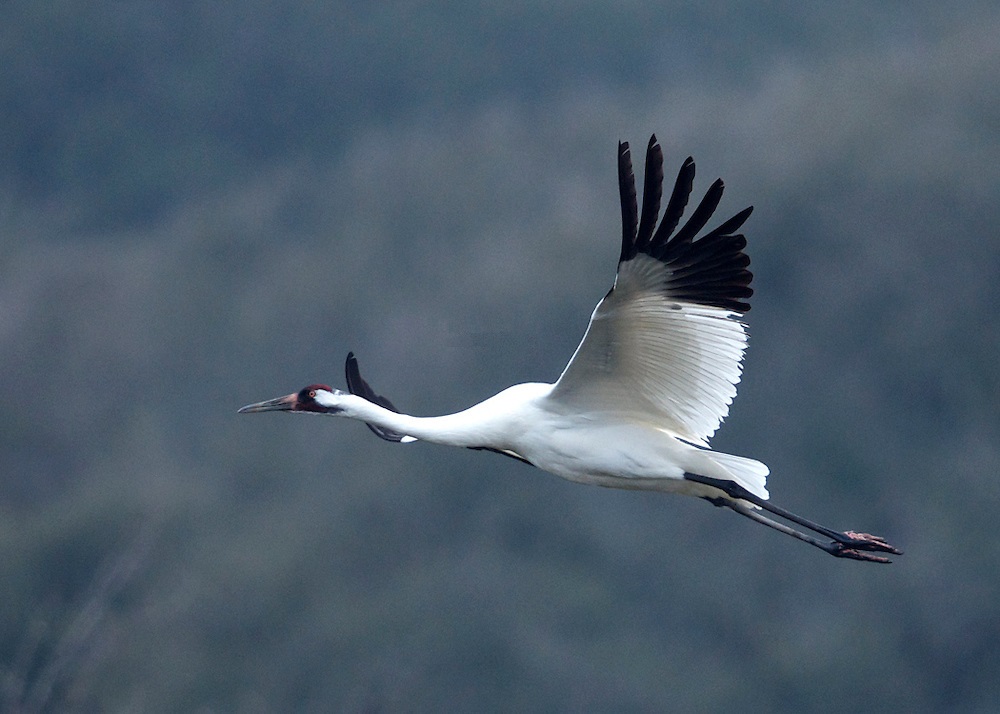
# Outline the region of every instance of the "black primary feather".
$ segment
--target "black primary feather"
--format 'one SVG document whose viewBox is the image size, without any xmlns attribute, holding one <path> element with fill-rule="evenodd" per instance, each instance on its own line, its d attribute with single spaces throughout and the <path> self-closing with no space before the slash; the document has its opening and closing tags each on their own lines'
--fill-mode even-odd
<svg viewBox="0 0 1000 714">
<path fill-rule="evenodd" d="M 746 243 L 744 236 L 736 233 L 753 211 L 748 207 L 700 238 L 696 237 L 713 215 L 721 200 L 725 183 L 720 179 L 712 184 L 685 224 L 676 232 L 692 192 L 695 173 L 695 163 L 690 156 L 681 165 L 659 227 L 655 228 L 662 194 L 663 168 L 662 150 L 653 134 L 647 147 L 641 220 L 638 215 L 635 183 L 628 143 L 619 142 L 618 170 L 623 222 L 621 262 L 627 262 L 642 253 L 666 264 L 671 270 L 663 289 L 673 298 L 743 313 L 751 309 L 747 300 L 752 294 L 752 273 L 746 269 L 750 261 L 744 250 Z"/>
<path fill-rule="evenodd" d="M 637 198 L 628 142 L 619 142 L 618 151 L 618 176 L 622 218 L 622 248 L 620 262 L 635 256 L 636 252 L 635 245 L 638 220 Z"/>
<path fill-rule="evenodd" d="M 645 168 L 641 218 L 635 243 L 636 251 L 643 252 L 650 244 L 659 214 L 663 177 L 664 179 L 662 152 L 654 134 L 650 139 L 647 149 Z"/>
</svg>

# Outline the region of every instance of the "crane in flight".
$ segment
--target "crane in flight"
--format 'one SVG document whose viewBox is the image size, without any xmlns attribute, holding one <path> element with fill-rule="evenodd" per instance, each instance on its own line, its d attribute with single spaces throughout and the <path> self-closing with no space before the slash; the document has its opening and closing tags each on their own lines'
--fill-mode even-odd
<svg viewBox="0 0 1000 714">
<path fill-rule="evenodd" d="M 750 206 L 698 238 L 722 198 L 724 183 L 716 180 L 682 227 L 677 228 L 692 190 L 696 166 L 690 157 L 683 161 L 663 215 L 659 220 L 664 173 L 662 149 L 653 134 L 646 150 L 642 209 L 639 213 L 629 143 L 618 143 L 618 178 L 623 226 L 621 251 L 615 284 L 594 310 L 584 338 L 555 384 L 527 383 L 514 385 L 464 411 L 430 418 L 401 414 L 389 400 L 377 394 L 362 377 L 353 352 L 346 359 L 347 393 L 323 384 L 312 384 L 293 394 L 244 406 L 238 413 L 277 411 L 333 415 L 364 421 L 379 438 L 398 443 L 421 441 L 498 452 L 574 482 L 617 488 L 670 492 L 698 497 L 817 547 L 836 557 L 883 563 L 891 562 L 883 554 L 902 554 L 880 536 L 828 528 L 772 504 L 765 483 L 770 469 L 760 461 L 710 450 L 708 442 L 727 414 L 740 379 L 748 332 L 741 316 L 750 309 L 751 282 L 745 237 L 738 232 L 751 213 Z"/>
</svg>

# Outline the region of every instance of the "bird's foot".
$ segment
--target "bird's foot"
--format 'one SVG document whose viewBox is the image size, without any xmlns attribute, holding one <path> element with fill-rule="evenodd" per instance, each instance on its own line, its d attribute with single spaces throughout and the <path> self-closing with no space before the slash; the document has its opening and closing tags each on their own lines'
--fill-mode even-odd
<svg viewBox="0 0 1000 714">
<path fill-rule="evenodd" d="M 887 543 L 884 538 L 870 534 L 851 531 L 847 531 L 842 534 L 844 538 L 839 538 L 831 544 L 830 553 L 836 557 L 841 557 L 872 562 L 887 563 L 891 562 L 888 558 L 874 554 L 872 551 L 901 555 L 902 551 Z"/>
</svg>

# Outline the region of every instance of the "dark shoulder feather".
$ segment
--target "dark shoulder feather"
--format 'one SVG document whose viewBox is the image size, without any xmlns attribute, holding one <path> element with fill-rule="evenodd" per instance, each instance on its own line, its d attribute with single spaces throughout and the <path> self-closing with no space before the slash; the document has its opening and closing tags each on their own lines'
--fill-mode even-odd
<svg viewBox="0 0 1000 714">
<path fill-rule="evenodd" d="M 722 198 L 725 185 L 721 179 L 714 182 L 686 222 L 677 230 L 692 192 L 695 169 L 694 159 L 688 157 L 681 165 L 660 224 L 656 227 L 662 194 L 663 168 L 662 150 L 653 134 L 647 147 L 641 220 L 638 213 L 634 176 L 627 142 L 619 144 L 618 169 L 623 222 L 621 262 L 627 262 L 642 253 L 666 264 L 671 269 L 664 289 L 673 298 L 743 313 L 751 309 L 747 300 L 752 294 L 752 274 L 747 268 L 750 261 L 744 250 L 746 242 L 744 235 L 736 233 L 750 215 L 753 207 L 749 207 L 699 238 L 695 238 L 712 217 Z"/>
<path fill-rule="evenodd" d="M 353 352 L 349 352 L 346 360 L 345 369 L 347 385 L 351 394 L 359 396 L 377 405 L 394 412 L 399 413 L 398 409 L 386 398 L 375 393 L 368 383 L 361 377 L 357 358 L 354 356 Z M 385 441 L 400 442 L 407 435 L 366 422 L 370 430 Z"/>
</svg>

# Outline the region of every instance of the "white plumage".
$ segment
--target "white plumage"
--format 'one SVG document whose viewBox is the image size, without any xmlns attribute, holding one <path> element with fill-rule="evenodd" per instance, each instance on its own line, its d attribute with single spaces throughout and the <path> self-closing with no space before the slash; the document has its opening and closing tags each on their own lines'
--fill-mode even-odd
<svg viewBox="0 0 1000 714">
<path fill-rule="evenodd" d="M 665 265 L 642 254 L 621 264 L 613 290 L 597 305 L 585 336 L 555 386 L 551 397 L 584 410 L 619 411 L 654 423 L 693 443 L 706 446 L 728 411 L 741 375 L 741 363 L 747 340 L 746 329 L 738 313 L 720 308 L 673 300 L 669 296 L 669 272 Z"/>
<path fill-rule="evenodd" d="M 770 504 L 766 487 L 767 467 L 759 461 L 709 450 L 708 442 L 728 413 L 740 378 L 748 334 L 741 315 L 749 310 L 750 282 L 744 237 L 737 232 L 752 212 L 750 207 L 697 239 L 718 205 L 724 188 L 720 179 L 713 184 L 682 228 L 676 229 L 691 193 L 695 165 L 689 157 L 682 165 L 663 216 L 659 218 L 663 176 L 662 151 L 654 135 L 647 146 L 642 214 L 638 210 L 629 144 L 619 144 L 618 165 L 623 224 L 622 249 L 614 286 L 594 310 L 587 333 L 555 384 L 521 383 L 458 413 L 433 418 L 404 415 L 362 380 L 354 354 L 347 355 L 346 374 L 350 394 L 316 383 L 293 394 L 243 407 L 239 412 L 286 411 L 344 416 L 364 421 L 381 438 L 396 442 L 422 441 L 496 451 L 573 481 L 610 487 L 675 492 L 701 497 L 818 547 L 836 556 L 878 562 L 890 562 L 875 552 L 900 553 L 881 538 L 862 533 L 834 531 Z M 797 530 L 761 514 L 759 508 L 811 530 L 827 540 Z"/>
</svg>

